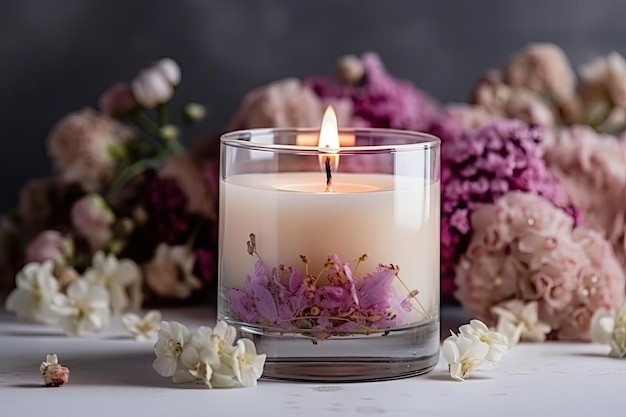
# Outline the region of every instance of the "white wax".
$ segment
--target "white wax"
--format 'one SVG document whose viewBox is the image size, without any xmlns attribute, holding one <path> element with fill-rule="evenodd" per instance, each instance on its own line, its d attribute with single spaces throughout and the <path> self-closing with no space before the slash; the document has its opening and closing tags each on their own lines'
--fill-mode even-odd
<svg viewBox="0 0 626 417">
<path fill-rule="evenodd" d="M 336 173 L 333 177 L 334 192 L 325 192 L 324 173 L 237 174 L 220 183 L 220 248 L 220 274 L 226 287 L 245 290 L 246 276 L 252 273 L 256 258 L 246 254 L 246 242 L 252 232 L 256 235 L 257 249 L 269 271 L 280 264 L 304 269 L 299 255 L 306 255 L 310 260 L 310 272 L 316 274 L 321 270 L 329 255 L 336 253 L 340 259 L 354 266 L 361 255 L 367 253 L 370 257 L 358 267 L 357 276 L 374 270 L 379 263 L 399 265 L 399 276 L 410 289 L 420 290 L 417 298 L 432 315 L 437 314 L 439 301 L 440 196 L 439 183 L 431 184 L 422 179 L 379 174 L 360 174 Z M 409 319 L 414 322 L 424 318 L 422 313 L 414 312 Z M 399 291 L 407 291 L 397 279 L 394 284 Z"/>
</svg>

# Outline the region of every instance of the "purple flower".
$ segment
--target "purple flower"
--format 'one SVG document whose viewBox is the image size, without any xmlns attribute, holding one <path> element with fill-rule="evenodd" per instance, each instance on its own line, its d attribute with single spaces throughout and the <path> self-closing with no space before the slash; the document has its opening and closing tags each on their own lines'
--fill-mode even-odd
<svg viewBox="0 0 626 417">
<path fill-rule="evenodd" d="M 509 191 L 522 191 L 535 193 L 547 199 L 556 206 L 562 208 L 577 221 L 579 213 L 570 203 L 562 184 L 545 165 L 542 151 L 539 146 L 543 132 L 540 128 L 518 121 L 508 120 L 500 120 L 478 129 L 465 130 L 442 141 L 442 246 L 441 251 L 442 295 L 449 297 L 453 294 L 454 288 L 455 267 L 460 257 L 467 249 L 472 234 L 470 219 L 473 210 L 482 204 L 490 204 Z"/>
<path fill-rule="evenodd" d="M 325 99 L 349 99 L 353 102 L 354 125 L 372 127 L 391 128 L 422 131 L 427 128 L 435 114 L 435 107 L 429 98 L 407 81 L 395 79 L 387 72 L 379 56 L 374 53 L 366 53 L 360 58 L 364 73 L 361 82 L 349 84 L 338 84 L 334 80 L 323 77 L 316 77 L 305 80 L 305 85 L 311 88 L 321 97 Z"/>
<path fill-rule="evenodd" d="M 355 279 L 348 264 L 341 261 L 337 255 L 331 255 L 327 278 L 329 285 L 317 285 L 317 278 L 312 276 L 304 276 L 298 269 L 284 266 L 273 268 L 270 279 L 261 260 L 255 262 L 255 272 L 247 277 L 245 291 L 232 288 L 229 292 L 231 309 L 235 317 L 250 324 L 271 325 L 281 330 L 299 331 L 314 337 L 325 337 L 352 331 L 384 330 L 403 324 L 412 307 L 409 295 L 401 293 L 394 288 L 395 271 L 381 265 L 376 271 Z"/>
</svg>

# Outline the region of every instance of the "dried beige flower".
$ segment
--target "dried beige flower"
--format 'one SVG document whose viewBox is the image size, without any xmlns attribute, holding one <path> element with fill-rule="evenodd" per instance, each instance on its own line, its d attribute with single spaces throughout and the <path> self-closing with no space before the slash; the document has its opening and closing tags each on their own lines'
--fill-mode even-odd
<svg viewBox="0 0 626 417">
<path fill-rule="evenodd" d="M 40 370 L 45 387 L 58 387 L 63 385 L 69 381 L 69 375 L 70 373 L 68 368 L 60 365 L 56 353 L 51 355 L 46 355 L 46 360 L 40 364 Z"/>
</svg>

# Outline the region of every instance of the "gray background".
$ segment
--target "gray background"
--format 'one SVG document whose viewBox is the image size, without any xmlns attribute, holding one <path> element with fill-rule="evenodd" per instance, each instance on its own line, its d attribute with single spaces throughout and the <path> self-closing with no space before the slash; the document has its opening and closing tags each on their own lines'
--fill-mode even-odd
<svg viewBox="0 0 626 417">
<path fill-rule="evenodd" d="M 99 93 L 114 81 L 130 79 L 139 68 L 160 57 L 171 56 L 179 62 L 183 70 L 183 82 L 179 89 L 178 103 L 193 99 L 211 107 L 210 119 L 191 135 L 222 130 L 243 94 L 251 88 L 282 77 L 333 73 L 336 58 L 343 54 L 377 50 L 393 74 L 411 80 L 443 101 L 464 100 L 477 77 L 488 67 L 500 66 L 509 54 L 531 41 L 552 41 L 561 45 L 575 64 L 612 50 L 626 52 L 626 1 L 622 0 L 430 1 L 404 0 L 365 1 L 331 0 L 108 0 L 0 0 L 0 136 L 2 143 L 0 154 L 0 211 L 16 203 L 19 189 L 28 178 L 47 175 L 50 171 L 44 144 L 46 134 L 54 122 L 68 112 L 96 104 Z"/>
</svg>

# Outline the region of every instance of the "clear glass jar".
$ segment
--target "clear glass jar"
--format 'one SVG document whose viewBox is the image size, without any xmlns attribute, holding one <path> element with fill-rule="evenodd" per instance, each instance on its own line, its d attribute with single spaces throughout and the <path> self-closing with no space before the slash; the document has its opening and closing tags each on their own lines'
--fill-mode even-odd
<svg viewBox="0 0 626 417">
<path fill-rule="evenodd" d="M 426 373 L 437 363 L 439 350 L 440 140 L 432 136 L 414 132 L 380 129 L 340 129 L 341 147 L 330 155 L 316 146 L 319 131 L 310 129 L 255 129 L 228 133 L 221 137 L 218 318 L 234 326 L 246 337 L 253 339 L 259 352 L 268 354 L 263 378 L 317 381 L 362 381 L 406 377 Z"/>
</svg>

